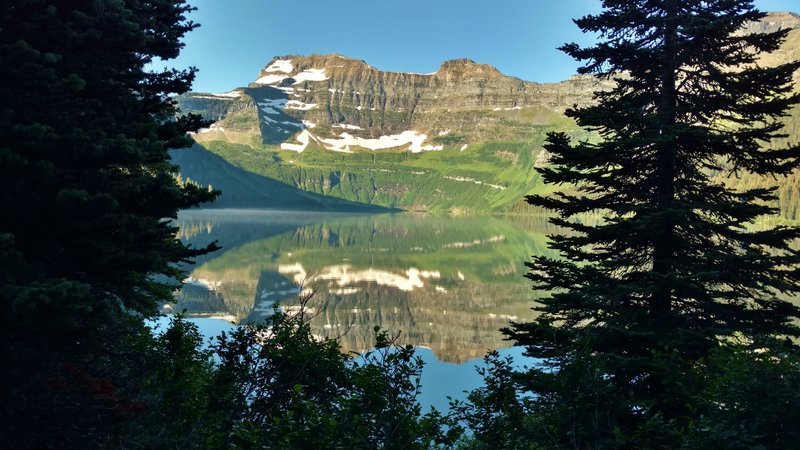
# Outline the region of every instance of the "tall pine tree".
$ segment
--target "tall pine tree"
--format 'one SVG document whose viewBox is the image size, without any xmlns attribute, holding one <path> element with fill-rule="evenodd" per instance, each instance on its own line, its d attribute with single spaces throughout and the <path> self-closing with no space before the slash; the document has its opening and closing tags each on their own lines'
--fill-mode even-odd
<svg viewBox="0 0 800 450">
<path fill-rule="evenodd" d="M 114 435 L 109 426 L 129 418 L 136 405 L 134 373 L 141 365 L 132 361 L 130 336 L 143 333 L 141 317 L 154 315 L 158 301 L 170 298 L 182 275 L 178 264 L 204 251 L 189 249 L 177 240 L 172 221 L 178 210 L 212 199 L 214 194 L 190 184 L 178 186 L 174 178 L 177 168 L 170 163 L 167 150 L 191 145 L 187 132 L 201 125 L 197 117 L 176 118 L 176 108 L 171 96 L 189 90 L 194 71 L 149 71 L 151 61 L 177 57 L 183 35 L 196 26 L 184 17 L 191 8 L 182 0 L 4 0 L 0 2 L 0 220 L 0 297 L 3 325 L 0 338 L 5 348 L 0 399 L 0 433 L 6 446 L 36 448 L 101 446 L 102 438 Z"/>
<path fill-rule="evenodd" d="M 552 154 L 551 166 L 540 170 L 546 182 L 569 186 L 552 197 L 530 196 L 528 202 L 558 212 L 552 222 L 569 231 L 552 237 L 552 245 L 564 258 L 535 257 L 528 276 L 537 286 L 553 293 L 536 308 L 541 314 L 533 323 L 517 324 L 508 333 L 531 354 L 548 362 L 528 378 L 531 387 L 563 417 L 585 415 L 572 421 L 571 446 L 629 446 L 618 436 L 626 430 L 641 429 L 650 421 L 674 422 L 701 412 L 693 411 L 692 396 L 702 382 L 691 371 L 713 348 L 726 339 L 748 339 L 763 335 L 797 337 L 800 309 L 785 299 L 800 291 L 800 255 L 789 244 L 800 235 L 798 228 L 756 229 L 752 225 L 759 216 L 776 213 L 774 189 L 751 189 L 735 191 L 711 179 L 721 171 L 781 176 L 797 168 L 800 147 L 772 148 L 770 141 L 781 136 L 781 117 L 800 99 L 791 89 L 792 75 L 800 66 L 797 62 L 776 67 L 759 67 L 757 54 L 776 50 L 789 30 L 757 34 L 741 33 L 744 24 L 766 17 L 747 0 L 604 0 L 602 12 L 575 20 L 582 30 L 600 35 L 598 44 L 585 48 L 570 43 L 561 49 L 585 64 L 579 72 L 615 80 L 615 88 L 596 94 L 596 105 L 568 110 L 579 125 L 600 135 L 597 142 L 572 142 L 562 133 L 550 134 L 545 148 Z M 603 220 L 597 225 L 583 224 L 580 214 L 602 214 Z"/>
</svg>

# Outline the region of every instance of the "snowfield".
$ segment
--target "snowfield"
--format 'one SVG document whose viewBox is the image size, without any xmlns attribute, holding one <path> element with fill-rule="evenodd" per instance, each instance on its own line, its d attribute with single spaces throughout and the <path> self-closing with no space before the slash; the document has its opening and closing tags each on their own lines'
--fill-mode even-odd
<svg viewBox="0 0 800 450">
<path fill-rule="evenodd" d="M 317 107 L 317 104 L 313 103 L 307 104 L 297 100 L 289 100 L 286 104 L 286 109 L 293 109 L 306 111 Z"/>
<path fill-rule="evenodd" d="M 338 138 L 323 138 L 313 135 L 305 128 L 296 138 L 299 143 L 282 143 L 280 149 L 301 152 L 305 150 L 311 139 L 319 143 L 327 150 L 344 153 L 353 153 L 352 147 L 359 147 L 374 151 L 401 147 L 409 144 L 408 150 L 415 154 L 424 151 L 439 151 L 443 149 L 443 145 L 422 145 L 427 137 L 425 134 L 419 134 L 415 131 L 405 131 L 397 135 L 383 136 L 376 139 L 370 138 L 364 138 L 353 136 L 346 132 L 341 133 Z M 317 125 L 306 120 L 301 123 L 287 122 L 280 122 L 265 116 L 264 120 L 268 123 L 282 124 L 308 128 L 313 128 Z M 333 126 L 347 127 L 351 128 L 356 126 L 337 124 Z M 464 179 L 459 181 L 472 181 L 482 185 L 482 182 Z M 500 189 L 505 189 L 504 187 L 496 186 Z"/>
<path fill-rule="evenodd" d="M 362 130 L 362 128 L 358 126 L 354 125 L 346 124 L 333 124 L 332 127 L 336 128 L 340 128 L 352 130 Z"/>
<path fill-rule="evenodd" d="M 307 130 L 303 130 L 297 137 L 299 144 L 287 143 L 282 143 L 279 147 L 283 150 L 287 150 L 294 151 L 300 153 L 304 151 L 308 145 L 312 136 Z"/>
<path fill-rule="evenodd" d="M 339 138 L 326 138 L 321 140 L 327 149 L 339 152 L 351 152 L 350 146 L 356 146 L 372 150 L 372 151 L 388 149 L 410 145 L 409 150 L 413 153 L 418 153 L 424 151 L 439 151 L 443 149 L 443 145 L 422 145 L 427 138 L 427 134 L 419 134 L 415 131 L 409 130 L 396 135 L 382 136 L 376 139 L 356 137 L 344 132 L 340 134 Z"/>
<path fill-rule="evenodd" d="M 292 77 L 296 81 L 292 84 L 298 84 L 307 81 L 324 81 L 328 79 L 325 73 L 325 69 L 308 69 Z"/>
<path fill-rule="evenodd" d="M 270 66 L 265 69 L 265 72 L 277 72 L 284 73 L 288 74 L 292 72 L 293 68 L 292 61 L 290 60 L 279 60 L 274 61 Z"/>
<path fill-rule="evenodd" d="M 307 69 L 293 76 L 286 72 L 282 74 L 267 74 L 255 80 L 255 84 L 271 85 L 279 83 L 289 78 L 295 79 L 294 85 L 309 81 L 324 81 L 328 79 L 324 68 L 322 69 Z"/>
</svg>

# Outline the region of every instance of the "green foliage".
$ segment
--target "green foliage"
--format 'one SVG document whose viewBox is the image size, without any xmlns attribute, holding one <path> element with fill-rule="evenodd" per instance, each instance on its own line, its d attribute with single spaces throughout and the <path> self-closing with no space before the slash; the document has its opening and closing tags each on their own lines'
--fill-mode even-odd
<svg viewBox="0 0 800 450">
<path fill-rule="evenodd" d="M 301 316 L 292 316 L 277 312 L 264 324 L 240 327 L 230 333 L 222 334 L 214 345 L 214 351 L 220 358 L 219 369 L 214 378 L 215 390 L 212 394 L 212 410 L 216 415 L 210 444 L 216 448 L 230 445 L 247 446 L 260 446 L 269 444 L 274 448 L 291 448 L 292 443 L 300 444 L 306 438 L 308 448 L 313 448 L 312 441 L 326 439 L 328 434 L 318 432 L 332 423 L 327 409 L 341 393 L 346 379 L 345 355 L 341 353 L 335 341 L 317 341 Z"/>
<path fill-rule="evenodd" d="M 800 431 L 796 425 L 800 419 L 800 357 L 794 346 L 771 339 L 754 345 L 724 345 L 715 350 L 708 359 L 708 386 L 699 395 L 707 401 L 704 415 L 693 423 L 693 427 L 688 434 L 692 448 L 746 449 L 795 448 L 800 440 Z"/>
<path fill-rule="evenodd" d="M 542 313 L 534 323 L 517 324 L 507 333 L 548 365 L 528 375 L 541 407 L 552 418 L 559 445 L 577 448 L 613 447 L 674 448 L 708 404 L 694 396 L 709 384 L 697 368 L 723 338 L 734 336 L 780 335 L 798 337 L 799 308 L 783 299 L 800 292 L 799 256 L 790 243 L 800 236 L 799 228 L 781 227 L 753 230 L 752 225 L 759 217 L 776 213 L 774 189 L 752 186 L 736 190 L 712 178 L 724 166 L 759 175 L 787 175 L 797 168 L 800 147 L 765 148 L 764 144 L 781 137 L 782 116 L 800 101 L 800 95 L 792 94 L 791 79 L 800 62 L 765 68 L 753 64 L 758 53 L 774 51 L 789 31 L 758 34 L 736 34 L 743 24 L 764 18 L 747 0 L 716 2 L 689 1 L 607 0 L 601 13 L 575 21 L 585 31 L 600 33 L 603 40 L 595 47 L 563 46 L 565 52 L 587 64 L 580 71 L 615 80 L 615 88 L 596 94 L 597 105 L 567 111 L 579 125 L 602 136 L 601 142 L 573 141 L 565 133 L 551 133 L 545 147 L 551 154 L 551 166 L 539 170 L 546 182 L 575 187 L 551 196 L 528 196 L 530 203 L 559 213 L 552 223 L 571 231 L 552 236 L 552 245 L 564 258 L 538 257 L 528 267 L 536 287 L 553 293 L 534 309 Z M 606 220 L 592 225 L 576 219 L 582 215 L 601 212 Z"/>
<path fill-rule="evenodd" d="M 462 144 L 465 140 L 465 137 L 457 134 L 447 134 L 445 135 L 436 136 L 431 140 L 435 143 L 447 146 L 453 146 Z"/>
<path fill-rule="evenodd" d="M 211 351 L 203 348 L 203 339 L 195 325 L 187 321 L 181 316 L 176 316 L 171 321 L 168 327 L 150 343 L 147 371 L 148 379 L 143 392 L 148 402 L 148 407 L 144 419 L 138 426 L 147 430 L 146 438 L 130 433 L 136 444 L 153 448 L 199 448 L 205 431 L 208 426 L 209 409 L 208 392 L 212 386 L 213 364 Z"/>
<path fill-rule="evenodd" d="M 353 447 L 409 449 L 425 449 L 435 445 L 452 444 L 461 430 L 453 427 L 449 433 L 443 427 L 451 424 L 434 409 L 423 415 L 417 399 L 421 389 L 420 380 L 423 364 L 420 358 L 416 357 L 412 346 L 399 346 L 396 342 L 399 335 L 392 336 L 375 326 L 376 342 L 375 349 L 363 356 L 363 360 L 352 367 L 355 391 L 345 401 L 347 415 L 352 424 L 347 427 L 354 431 L 355 438 L 349 445 Z"/>
<path fill-rule="evenodd" d="M 706 358 L 688 362 L 677 353 L 653 354 L 653 365 L 664 374 L 669 373 L 672 390 L 691 403 L 684 411 L 684 417 L 668 417 L 662 412 L 652 413 L 650 407 L 637 408 L 633 389 L 620 390 L 601 364 L 589 355 L 579 355 L 560 367 L 540 366 L 528 371 L 513 368 L 512 361 L 490 354 L 485 359 L 489 367 L 481 372 L 486 385 L 469 393 L 466 402 L 454 402 L 451 417 L 467 429 L 457 448 L 470 449 L 502 448 L 507 449 L 611 449 L 622 448 L 643 449 L 666 448 L 705 449 L 772 449 L 795 448 L 799 437 L 796 426 L 800 402 L 800 362 L 795 345 L 770 338 L 759 339 L 749 343 L 725 342 L 711 350 Z"/>
<path fill-rule="evenodd" d="M 459 442 L 458 448 L 474 450 L 502 448 L 503 449 L 534 449 L 547 448 L 531 433 L 532 421 L 539 420 L 532 409 L 532 398 L 522 396 L 522 390 L 517 379 L 517 371 L 513 368 L 511 358 L 501 358 L 497 352 L 493 350 L 483 358 L 488 367 L 477 369 L 486 386 L 470 391 L 465 402 L 452 400 L 450 416 L 459 422 L 469 433 Z"/>
<path fill-rule="evenodd" d="M 299 448 L 331 449 L 338 448 L 425 449 L 437 445 L 450 445 L 458 438 L 459 428 L 447 433 L 442 428 L 448 421 L 435 411 L 423 415 L 417 400 L 422 363 L 414 354 L 413 348 L 396 346 L 396 337 L 376 328 L 376 349 L 355 361 L 343 353 L 335 340 L 321 339 L 312 333 L 304 304 L 293 313 L 285 313 L 278 310 L 263 323 L 239 327 L 218 337 L 209 351 L 203 351 L 195 328 L 178 317 L 155 343 L 156 352 L 163 357 L 152 372 L 151 392 L 157 394 L 152 410 L 164 419 L 161 423 L 153 423 L 148 445 L 158 448 L 170 447 L 245 448 L 294 449 Z M 216 363 L 209 363 L 212 353 Z"/>
</svg>

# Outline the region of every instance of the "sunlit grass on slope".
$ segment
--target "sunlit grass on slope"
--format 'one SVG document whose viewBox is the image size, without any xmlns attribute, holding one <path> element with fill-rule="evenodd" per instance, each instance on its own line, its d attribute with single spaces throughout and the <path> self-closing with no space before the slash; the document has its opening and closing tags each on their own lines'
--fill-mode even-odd
<svg viewBox="0 0 800 450">
<path fill-rule="evenodd" d="M 476 212 L 498 209 L 517 201 L 527 194 L 545 192 L 548 188 L 543 186 L 533 164 L 540 150 L 545 131 L 541 130 L 533 141 L 521 142 L 494 142 L 473 145 L 462 151 L 458 148 L 446 148 L 442 151 L 411 154 L 403 151 L 372 153 L 360 152 L 349 154 L 334 153 L 311 143 L 303 154 L 218 140 L 204 143 L 207 148 L 239 167 L 308 191 L 359 202 L 406 209 L 436 210 L 443 211 L 457 209 Z"/>
</svg>

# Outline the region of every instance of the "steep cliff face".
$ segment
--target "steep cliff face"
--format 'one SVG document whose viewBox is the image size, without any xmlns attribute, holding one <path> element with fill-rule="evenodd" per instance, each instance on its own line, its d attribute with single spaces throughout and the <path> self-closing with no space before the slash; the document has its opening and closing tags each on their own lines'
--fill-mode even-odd
<svg viewBox="0 0 800 450">
<path fill-rule="evenodd" d="M 772 12 L 763 20 L 746 24 L 742 31 L 744 34 L 755 33 L 753 32 L 765 33 L 774 32 L 783 29 L 794 29 L 800 27 L 800 15 L 793 12 Z"/>
<path fill-rule="evenodd" d="M 463 58 L 444 62 L 435 73 L 423 74 L 380 71 L 363 61 L 336 54 L 311 56 L 289 55 L 272 58 L 249 85 L 221 94 L 191 93 L 177 98 L 183 110 L 200 113 L 216 123 L 194 136 L 198 143 L 240 168 L 307 191 L 361 203 L 408 209 L 474 211 L 509 209 L 527 194 L 546 192 L 533 168 L 547 163 L 547 155 L 541 147 L 549 131 L 562 131 L 577 139 L 596 139 L 563 114 L 567 108 L 592 102 L 593 92 L 609 88 L 612 82 L 579 75 L 559 83 L 538 84 L 506 76 L 493 67 Z M 800 16 L 790 13 L 772 13 L 763 21 L 748 25 L 747 31 L 772 31 L 785 28 L 792 29 L 785 44 L 775 53 L 761 57 L 760 64 L 775 64 L 800 58 Z M 795 141 L 800 107 L 785 120 Z"/>
<path fill-rule="evenodd" d="M 590 77 L 577 77 L 561 83 L 538 84 L 503 75 L 496 68 L 466 59 L 447 61 L 434 73 L 423 74 L 384 72 L 370 66 L 363 61 L 336 55 L 313 55 L 309 57 L 290 55 L 273 59 L 261 72 L 251 88 L 271 87 L 286 93 L 287 109 L 292 110 L 294 116 L 318 125 L 328 126 L 343 125 L 356 136 L 375 137 L 395 134 L 412 129 L 422 132 L 442 132 L 452 126 L 468 134 L 477 121 L 468 119 L 470 112 L 514 111 L 525 108 L 542 107 L 559 114 L 569 106 L 590 101 L 592 92 L 598 88 L 598 82 Z M 487 126 L 494 122 L 481 113 Z"/>
</svg>

